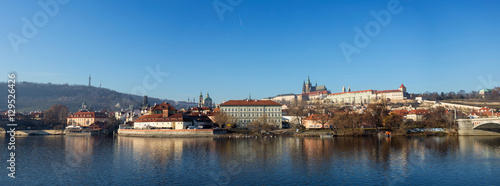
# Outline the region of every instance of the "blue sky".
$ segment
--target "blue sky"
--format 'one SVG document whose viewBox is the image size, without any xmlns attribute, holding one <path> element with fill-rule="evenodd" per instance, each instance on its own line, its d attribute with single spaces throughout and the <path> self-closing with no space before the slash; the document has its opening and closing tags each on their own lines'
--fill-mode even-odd
<svg viewBox="0 0 500 186">
<path fill-rule="evenodd" d="M 391 15 L 391 20 L 385 27 L 381 26 L 364 48 L 359 48 L 360 52 L 350 55 L 351 61 L 347 61 L 340 47 L 342 42 L 355 46 L 356 26 L 366 33 L 365 26 L 377 20 L 369 12 L 387 11 L 390 1 L 351 0 L 339 1 L 300 1 L 294 0 L 258 1 L 242 0 L 239 4 L 221 0 L 192 1 L 188 0 L 110 1 L 70 1 L 65 4 L 58 4 L 58 10 L 52 17 L 37 3 L 54 2 L 50 0 L 35 1 L 0 1 L 0 61 L 2 65 L 0 75 L 14 71 L 18 73 L 18 81 L 87 84 L 91 73 L 93 85 L 98 85 L 101 80 L 103 87 L 127 93 L 139 93 L 138 89 L 145 90 L 148 96 L 178 100 L 197 97 L 201 89 L 204 94 L 208 91 L 215 101 L 246 98 L 250 92 L 253 98 L 262 98 L 284 93 L 300 93 L 303 80 L 309 75 L 314 83 L 323 84 L 333 92 L 339 92 L 344 84 L 354 90 L 377 89 L 397 89 L 403 82 L 410 93 L 458 91 L 462 89 L 468 91 L 500 85 L 500 1 L 440 1 L 400 0 L 401 12 Z M 24 18 L 33 23 L 33 17 L 37 18 L 37 33 L 23 36 Z M 12 34 L 25 38 L 28 42 L 17 44 L 17 52 L 11 41 Z M 166 75 L 156 79 L 148 73 L 147 68 L 157 69 Z M 213 2 L 233 10 L 222 12 L 223 20 L 218 14 Z"/>
</svg>

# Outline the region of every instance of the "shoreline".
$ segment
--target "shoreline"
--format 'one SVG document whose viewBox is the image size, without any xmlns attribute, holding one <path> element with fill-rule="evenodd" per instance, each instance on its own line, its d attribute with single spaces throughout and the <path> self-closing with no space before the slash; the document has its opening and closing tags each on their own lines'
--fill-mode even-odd
<svg viewBox="0 0 500 186">
<path fill-rule="evenodd" d="M 253 132 L 247 130 L 243 131 L 239 130 L 213 129 L 169 130 L 153 130 L 119 129 L 114 136 L 135 137 L 168 138 L 237 138 L 260 137 L 276 137 L 280 136 L 293 137 L 319 137 L 323 135 L 333 134 L 333 136 L 344 137 L 355 137 L 378 136 L 378 133 L 374 131 L 365 132 L 357 131 L 352 131 L 352 130 L 344 132 L 334 131 L 319 131 L 314 130 L 300 131 L 298 133 L 292 129 L 285 129 L 272 131 L 264 133 Z M 460 135 L 455 131 L 446 128 L 445 132 L 412 132 L 412 133 L 393 131 L 391 136 L 397 137 L 413 137 L 436 136 L 485 136 L 483 135 Z M 16 132 L 16 136 L 27 136 L 62 135 L 75 136 L 73 135 L 64 134 L 64 130 L 20 130 Z M 6 131 L 4 130 L 0 130 L 0 136 L 6 136 Z M 498 136 L 496 135 L 486 135 L 489 136 Z"/>
</svg>

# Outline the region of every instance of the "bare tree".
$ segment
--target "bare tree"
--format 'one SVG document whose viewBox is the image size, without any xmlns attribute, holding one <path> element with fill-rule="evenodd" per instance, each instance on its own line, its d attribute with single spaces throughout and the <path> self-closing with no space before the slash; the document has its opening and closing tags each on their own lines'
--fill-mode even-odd
<svg viewBox="0 0 500 186">
<path fill-rule="evenodd" d="M 339 116 L 337 120 L 339 121 L 339 128 L 343 130 L 344 135 L 346 131 L 345 129 L 350 128 L 351 124 L 351 119 L 348 112 L 343 112 L 338 115 Z"/>
<path fill-rule="evenodd" d="M 391 113 L 384 118 L 383 123 L 385 127 L 392 130 L 399 129 L 403 124 L 403 120 L 402 116 L 399 115 L 395 113 Z"/>
<path fill-rule="evenodd" d="M 267 114 L 265 114 L 256 121 L 251 122 L 248 126 L 248 129 L 255 132 L 265 130 L 263 131 L 268 131 L 276 129 L 275 123 L 270 123 L 268 120 Z"/>
<path fill-rule="evenodd" d="M 219 111 L 214 113 L 214 118 L 215 124 L 216 124 L 221 128 L 228 127 L 227 123 L 228 124 L 232 124 L 231 125 L 235 124 L 235 118 L 231 116 L 223 111 Z"/>
<path fill-rule="evenodd" d="M 374 104 L 370 104 L 368 107 L 369 113 L 370 111 L 373 116 L 373 125 L 374 123 L 377 128 L 383 126 L 383 122 L 384 118 L 388 115 L 389 111 L 387 108 L 387 102 L 383 101 L 385 100 L 383 98 L 380 103 Z"/>
<path fill-rule="evenodd" d="M 52 128 L 64 128 L 67 122 L 67 118 L 69 114 L 69 110 L 68 109 L 65 105 L 52 105 L 48 110 L 44 111 L 44 113 L 43 122 L 47 125 L 48 125 Z"/>
<path fill-rule="evenodd" d="M 297 123 L 299 127 L 300 126 L 303 126 L 303 122 L 302 120 L 306 117 L 308 113 L 306 110 L 305 105 L 306 105 L 305 101 L 301 101 L 295 100 L 293 104 L 290 105 L 289 109 L 289 113 Z"/>
</svg>

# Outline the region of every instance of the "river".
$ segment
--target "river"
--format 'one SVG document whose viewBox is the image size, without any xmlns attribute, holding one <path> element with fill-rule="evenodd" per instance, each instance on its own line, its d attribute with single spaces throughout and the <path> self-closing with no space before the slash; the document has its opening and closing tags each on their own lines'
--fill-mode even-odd
<svg viewBox="0 0 500 186">
<path fill-rule="evenodd" d="M 459 136 L 435 137 L 396 137 L 388 138 L 366 137 L 338 137 L 331 139 L 283 137 L 215 139 L 209 138 L 176 138 L 104 137 L 60 136 L 29 136 L 16 138 L 16 179 L 8 178 L 9 169 L 1 168 L 0 185 L 94 185 L 156 185 L 160 184 L 177 185 L 318 185 L 336 184 L 347 185 L 405 185 L 409 182 L 413 185 L 496 185 L 500 183 L 500 137 Z M 0 138 L 0 143 L 4 144 L 2 152 L 3 162 L 8 159 L 7 148 L 7 138 Z"/>
</svg>

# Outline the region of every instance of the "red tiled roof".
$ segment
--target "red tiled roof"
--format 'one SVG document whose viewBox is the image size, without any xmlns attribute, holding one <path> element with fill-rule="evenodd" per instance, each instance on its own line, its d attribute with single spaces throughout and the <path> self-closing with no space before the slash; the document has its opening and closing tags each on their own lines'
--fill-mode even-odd
<svg viewBox="0 0 500 186">
<path fill-rule="evenodd" d="M 157 105 L 152 108 L 152 110 L 162 110 L 166 109 L 171 110 L 176 110 L 175 108 L 168 103 L 162 103 L 158 105 Z"/>
<path fill-rule="evenodd" d="M 298 96 L 303 95 L 303 96 L 308 95 L 306 96 L 317 95 L 324 94 L 328 94 L 328 90 L 323 90 L 325 91 L 316 91 L 308 93 L 298 94 Z"/>
<path fill-rule="evenodd" d="M 402 92 L 399 90 L 384 90 L 380 91 L 375 91 L 375 93 L 379 94 L 377 93 L 383 93 L 398 92 Z"/>
<path fill-rule="evenodd" d="M 80 111 L 78 112 L 73 114 L 67 117 L 70 118 L 107 118 L 106 114 L 105 113 L 97 112 L 86 112 Z"/>
<path fill-rule="evenodd" d="M 328 116 L 324 114 L 319 115 L 321 114 L 312 114 L 310 115 L 304 119 L 302 120 L 320 120 L 320 116 L 325 117 L 323 116 L 330 117 L 332 116 Z"/>
<path fill-rule="evenodd" d="M 138 118 L 135 122 L 153 122 L 178 121 L 183 121 L 183 116 L 179 112 L 168 117 L 163 117 L 163 114 L 158 114 L 144 115 Z"/>
<path fill-rule="evenodd" d="M 401 86 L 398 88 L 406 88 L 402 83 Z"/>
<path fill-rule="evenodd" d="M 355 91 L 347 92 L 333 93 L 329 95 L 338 95 L 350 93 L 355 93 L 370 92 L 374 92 L 371 90 L 363 90 L 359 91 Z"/>
<path fill-rule="evenodd" d="M 311 95 L 309 96 L 313 95 L 328 94 L 328 91 L 326 90 L 322 91 L 316 91 L 308 93 L 306 94 L 309 95 Z"/>
<path fill-rule="evenodd" d="M 403 116 L 407 115 L 409 112 L 410 111 L 404 110 L 395 110 L 390 113 L 392 113 L 399 114 L 397 115 Z"/>
<path fill-rule="evenodd" d="M 423 109 L 416 109 L 418 110 L 413 110 L 409 111 L 408 115 L 409 114 L 419 114 L 417 115 L 429 114 L 430 112 L 430 111 Z"/>
<path fill-rule="evenodd" d="M 230 100 L 226 102 L 221 104 L 221 106 L 241 106 L 239 105 L 246 106 L 281 106 L 281 104 L 271 100 Z"/>
</svg>

